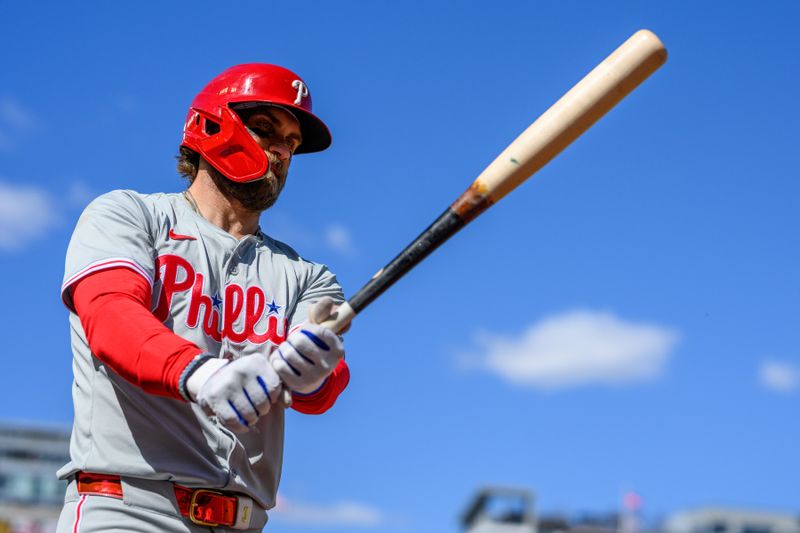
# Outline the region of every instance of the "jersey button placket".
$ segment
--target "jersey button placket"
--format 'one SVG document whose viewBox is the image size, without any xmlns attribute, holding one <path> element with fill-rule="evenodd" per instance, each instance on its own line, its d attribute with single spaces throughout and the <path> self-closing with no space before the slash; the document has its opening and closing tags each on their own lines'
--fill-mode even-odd
<svg viewBox="0 0 800 533">
<path fill-rule="evenodd" d="M 227 261 L 225 269 L 227 281 L 233 276 L 235 276 L 238 274 L 239 270 L 238 264 L 240 256 L 240 250 L 239 252 L 240 245 L 237 245 L 232 251 L 230 256 Z"/>
<path fill-rule="evenodd" d="M 248 249 L 252 244 L 255 238 L 254 236 L 249 236 L 239 242 L 239 243 L 234 250 L 229 262 L 229 267 L 228 271 L 230 275 L 234 276 L 238 275 L 240 269 L 239 268 L 238 264 Z"/>
<path fill-rule="evenodd" d="M 225 278 L 223 284 L 225 288 L 232 282 L 234 277 L 238 274 L 238 244 L 232 251 L 224 266 Z M 221 345 L 221 356 L 228 359 L 233 359 L 234 357 L 230 339 L 225 335 L 223 335 Z M 222 305 L 228 305 L 227 301 Z M 221 327 L 226 328 L 225 323 Z M 226 293 L 227 296 L 227 290 L 223 289 Z M 222 322 L 225 322 L 224 317 Z"/>
</svg>

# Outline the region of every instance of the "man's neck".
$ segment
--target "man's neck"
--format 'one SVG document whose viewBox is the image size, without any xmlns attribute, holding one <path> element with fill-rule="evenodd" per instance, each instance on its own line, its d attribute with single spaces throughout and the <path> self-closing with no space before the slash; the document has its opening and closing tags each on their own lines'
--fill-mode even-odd
<svg viewBox="0 0 800 533">
<path fill-rule="evenodd" d="M 259 227 L 260 212 L 248 210 L 243 207 L 240 202 L 225 195 L 217 188 L 208 172 L 201 168 L 188 190 L 191 197 L 195 202 L 200 215 L 210 222 L 239 239 L 251 234 L 255 234 Z"/>
</svg>

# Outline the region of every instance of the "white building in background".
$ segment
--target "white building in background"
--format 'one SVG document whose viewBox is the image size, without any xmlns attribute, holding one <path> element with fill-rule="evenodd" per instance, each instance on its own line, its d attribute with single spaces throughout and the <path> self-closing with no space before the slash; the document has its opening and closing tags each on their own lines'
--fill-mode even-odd
<svg viewBox="0 0 800 533">
<path fill-rule="evenodd" d="M 669 516 L 662 527 L 664 533 L 800 533 L 800 516 L 788 513 L 757 511 L 719 507 L 707 507 L 694 510 L 675 513 Z"/>
<path fill-rule="evenodd" d="M 54 531 L 61 508 L 67 483 L 56 478 L 55 472 L 68 461 L 70 429 L 65 427 L 51 427 L 30 424 L 0 423 L 0 532 L 49 532 Z"/>
</svg>

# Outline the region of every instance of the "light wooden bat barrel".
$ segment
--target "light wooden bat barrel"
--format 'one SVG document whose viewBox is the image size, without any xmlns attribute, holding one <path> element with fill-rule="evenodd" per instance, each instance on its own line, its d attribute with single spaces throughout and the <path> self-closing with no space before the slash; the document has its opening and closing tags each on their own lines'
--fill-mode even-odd
<svg viewBox="0 0 800 533">
<path fill-rule="evenodd" d="M 468 189 L 430 226 L 351 298 L 324 324 L 339 332 L 346 328 L 352 318 L 452 235 L 543 167 L 660 67 L 667 59 L 666 49 L 657 36 L 648 30 L 639 30 L 589 73 L 525 130 L 479 175 Z"/>
<path fill-rule="evenodd" d="M 661 66 L 666 62 L 667 51 L 657 36 L 648 30 L 639 30 L 626 41 L 545 112 L 509 145 L 476 179 L 470 188 L 482 196 L 487 196 L 491 203 L 495 203 L 540 169 L 583 133 Z"/>
</svg>

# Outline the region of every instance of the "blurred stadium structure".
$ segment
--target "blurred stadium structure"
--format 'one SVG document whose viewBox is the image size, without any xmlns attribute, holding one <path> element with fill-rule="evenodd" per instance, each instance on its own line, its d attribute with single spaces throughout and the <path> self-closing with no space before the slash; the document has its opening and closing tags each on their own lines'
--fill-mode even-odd
<svg viewBox="0 0 800 533">
<path fill-rule="evenodd" d="M 462 518 L 462 525 L 466 533 L 537 533 L 537 524 L 534 512 L 534 497 L 532 493 L 523 489 L 504 487 L 492 487 L 479 490 L 465 512 Z"/>
<path fill-rule="evenodd" d="M 489 487 L 478 490 L 461 517 L 461 529 L 466 533 L 800 533 L 800 516 L 790 513 L 766 512 L 732 508 L 710 507 L 673 513 L 657 526 L 648 529 L 642 528 L 639 518 L 640 501 L 637 495 L 626 494 L 622 511 L 602 514 L 585 514 L 574 517 L 536 514 L 534 493 L 526 489 L 506 487 Z M 49 533 L 55 531 L 66 485 L 55 477 L 55 472 L 68 461 L 70 430 L 66 427 L 0 422 L 0 533 Z"/>
<path fill-rule="evenodd" d="M 761 512 L 722 508 L 710 507 L 695 510 L 674 513 L 665 521 L 663 529 L 668 533 L 800 533 L 800 519 L 797 515 L 768 512 Z"/>
<path fill-rule="evenodd" d="M 55 531 L 67 483 L 56 479 L 55 472 L 68 461 L 70 430 L 64 427 L 51 427 L 29 424 L 5 424 L 0 424 L 0 533 L 46 533 Z"/>
<path fill-rule="evenodd" d="M 533 493 L 525 489 L 506 487 L 489 487 L 478 491 L 462 516 L 461 521 L 462 530 L 466 533 L 800 533 L 800 516 L 795 514 L 720 507 L 707 507 L 673 513 L 655 527 L 647 529 L 642 527 L 640 518 L 641 502 L 639 496 L 631 493 L 625 495 L 622 511 L 603 514 L 585 514 L 573 518 L 554 515 L 536 516 Z"/>
</svg>

